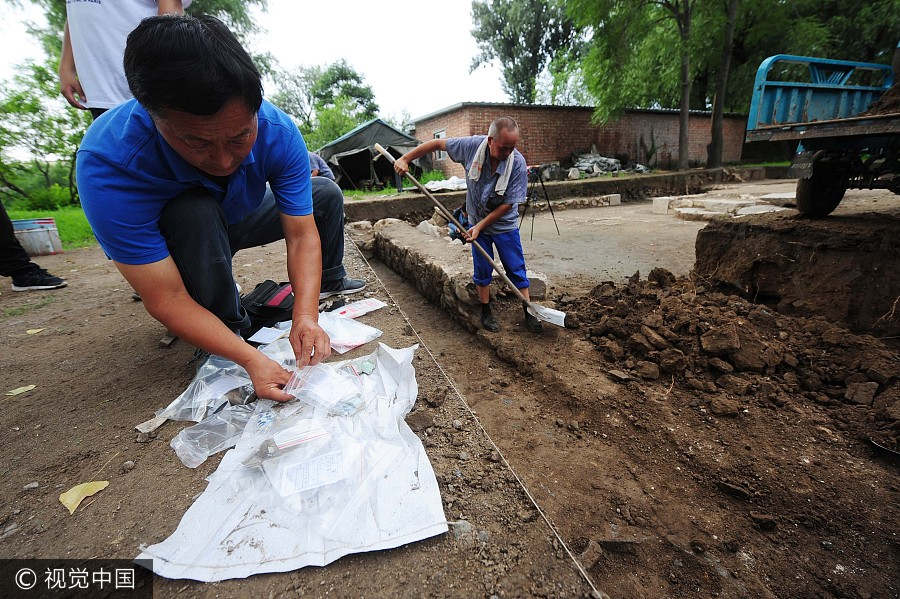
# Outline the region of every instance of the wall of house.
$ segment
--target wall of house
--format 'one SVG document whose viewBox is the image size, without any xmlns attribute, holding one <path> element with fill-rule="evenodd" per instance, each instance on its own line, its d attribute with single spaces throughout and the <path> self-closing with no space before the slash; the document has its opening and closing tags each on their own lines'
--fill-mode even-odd
<svg viewBox="0 0 900 599">
<path fill-rule="evenodd" d="M 434 138 L 435 132 L 442 131 L 449 137 L 485 134 L 492 120 L 501 116 L 510 116 L 519 123 L 521 132 L 520 150 L 529 164 L 539 164 L 557 161 L 564 161 L 574 153 L 589 151 L 593 143 L 601 154 L 623 158 L 661 168 L 673 168 L 677 162 L 678 148 L 678 113 L 659 113 L 651 111 L 627 111 L 617 119 L 600 128 L 591 123 L 592 109 L 579 107 L 464 106 L 460 108 L 416 123 L 415 137 L 423 142 Z M 706 162 L 708 144 L 710 140 L 710 116 L 692 115 L 689 122 L 689 154 L 692 164 L 698 165 Z M 726 116 L 724 121 L 725 163 L 740 160 L 746 121 L 744 117 Z M 435 161 L 435 167 L 448 175 L 464 176 L 463 167 L 445 158 Z"/>
<path fill-rule="evenodd" d="M 612 156 L 627 156 L 628 160 L 666 169 L 675 167 L 678 159 L 679 117 L 678 113 L 661 113 L 628 111 L 615 120 L 596 130 L 595 144 L 601 154 Z M 707 159 L 707 147 L 711 139 L 711 117 L 703 115 L 690 115 L 689 120 L 689 159 L 692 165 L 705 164 Z M 724 150 L 723 159 L 726 163 L 740 160 L 746 121 L 744 117 L 726 116 L 723 123 L 724 135 Z"/>
</svg>

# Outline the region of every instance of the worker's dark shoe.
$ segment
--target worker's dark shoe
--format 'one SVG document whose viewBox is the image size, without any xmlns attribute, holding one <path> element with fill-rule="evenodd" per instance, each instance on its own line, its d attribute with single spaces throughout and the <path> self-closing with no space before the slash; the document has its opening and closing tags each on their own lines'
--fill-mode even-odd
<svg viewBox="0 0 900 599">
<path fill-rule="evenodd" d="M 524 322 L 525 326 L 528 331 L 534 333 L 539 333 L 543 331 L 543 326 L 539 319 L 527 312 L 525 313 Z"/>
<path fill-rule="evenodd" d="M 365 282 L 361 280 L 345 277 L 338 281 L 323 283 L 321 287 L 319 299 L 322 300 L 337 295 L 346 295 L 356 293 L 362 291 L 365 287 Z"/>
<path fill-rule="evenodd" d="M 65 287 L 68 283 L 63 279 L 50 274 L 45 270 L 41 268 L 35 268 L 24 273 L 12 276 L 12 291 L 44 290 L 55 289 Z"/>
<path fill-rule="evenodd" d="M 500 330 L 500 326 L 493 314 L 489 312 L 485 313 L 482 313 L 481 320 L 482 327 L 486 330 L 490 332 L 497 332 Z"/>
<path fill-rule="evenodd" d="M 481 313 L 481 324 L 484 329 L 490 332 L 496 332 L 500 330 L 500 326 L 494 316 L 493 316 L 490 303 L 481 304 L 482 315 Z"/>
</svg>

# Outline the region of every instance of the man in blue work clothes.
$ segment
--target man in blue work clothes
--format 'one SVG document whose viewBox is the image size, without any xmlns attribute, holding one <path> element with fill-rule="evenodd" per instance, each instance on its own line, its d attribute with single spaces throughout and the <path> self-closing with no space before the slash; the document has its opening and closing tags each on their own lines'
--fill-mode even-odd
<svg viewBox="0 0 900 599">
<path fill-rule="evenodd" d="M 317 154 L 310 151 L 309 154 L 310 170 L 311 176 L 315 177 L 318 176 L 324 177 L 329 179 L 334 182 L 335 180 L 333 173 L 326 162 Z"/>
<path fill-rule="evenodd" d="M 467 188 L 466 207 L 469 228 L 465 235 L 468 241 L 480 244 L 493 258 L 495 245 L 509 280 L 529 299 L 529 284 L 519 232 L 517 205 L 526 199 L 528 182 L 526 160 L 515 147 L 519 139 L 519 127 L 512 118 L 504 117 L 492 121 L 487 134 L 468 137 L 433 139 L 418 146 L 395 161 L 395 170 L 402 175 L 407 172 L 409 163 L 430 152 L 446 151 L 449 157 L 465 167 Z M 473 246 L 473 276 L 482 310 L 481 323 L 486 330 L 496 332 L 501 328 L 492 312 L 490 301 L 490 285 L 494 269 Z M 532 332 L 541 332 L 542 326 L 538 319 L 523 308 L 526 328 Z"/>
<path fill-rule="evenodd" d="M 141 297 L 148 312 L 179 337 L 211 353 L 233 360 L 247 370 L 258 397 L 279 400 L 292 398 L 281 389 L 291 374 L 237 335 L 251 324 L 234 285 L 231 258 L 236 251 L 286 239 L 288 275 L 295 295 L 290 338 L 299 366 L 318 363 L 330 354 L 329 338 L 317 323 L 319 298 L 361 290 L 364 282 L 347 279 L 343 266 L 343 197 L 337 185 L 322 177 L 311 179 L 305 142 L 290 118 L 262 98 L 261 78 L 248 54 L 224 24 L 213 17 L 165 16 L 146 18 L 129 34 L 124 56 L 125 73 L 134 99 L 109 110 L 95 121 L 86 134 L 77 155 L 78 186 L 84 210 L 102 248 Z"/>
</svg>

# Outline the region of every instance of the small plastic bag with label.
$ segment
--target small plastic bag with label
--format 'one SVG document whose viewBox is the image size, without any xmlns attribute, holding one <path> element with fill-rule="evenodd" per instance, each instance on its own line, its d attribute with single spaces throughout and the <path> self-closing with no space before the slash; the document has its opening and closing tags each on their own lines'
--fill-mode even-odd
<svg viewBox="0 0 900 599">
<path fill-rule="evenodd" d="M 378 329 L 351 319 L 328 312 L 319 313 L 319 325 L 329 336 L 332 349 L 341 354 L 376 339 L 382 335 L 382 331 Z"/>
<path fill-rule="evenodd" d="M 356 485 L 355 479 L 358 475 L 362 443 L 342 434 L 331 419 L 309 417 L 305 412 L 299 412 L 274 424 L 259 449 L 260 465 L 268 481 L 287 506 L 300 513 L 315 517 L 319 527 L 325 522 L 331 525 L 333 519 L 350 498 Z"/>
<path fill-rule="evenodd" d="M 325 362 L 317 365 L 305 367 L 294 373 L 284 388 L 285 392 L 308 404 L 320 409 L 329 415 L 340 416 L 352 416 L 361 410 L 365 404 L 362 382 L 358 373 L 351 367 L 337 368 Z"/>
</svg>

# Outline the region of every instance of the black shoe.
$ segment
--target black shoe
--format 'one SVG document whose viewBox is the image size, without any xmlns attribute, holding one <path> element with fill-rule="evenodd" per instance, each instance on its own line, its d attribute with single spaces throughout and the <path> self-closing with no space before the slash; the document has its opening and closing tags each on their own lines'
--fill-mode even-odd
<svg viewBox="0 0 900 599">
<path fill-rule="evenodd" d="M 320 300 L 337 295 L 346 295 L 356 293 L 362 291 L 365 287 L 365 281 L 354 279 L 347 277 L 334 282 L 323 283 L 320 290 Z"/>
<path fill-rule="evenodd" d="M 63 279 L 52 275 L 42 268 L 36 268 L 29 271 L 12 277 L 12 291 L 18 291 L 41 290 L 55 289 L 65 287 L 68 283 Z"/>
<path fill-rule="evenodd" d="M 539 319 L 527 312 L 525 314 L 524 322 L 526 329 L 530 332 L 535 333 L 539 333 L 543 331 L 543 326 Z"/>
<path fill-rule="evenodd" d="M 481 321 L 482 327 L 486 330 L 490 332 L 497 332 L 500 330 L 500 326 L 492 313 L 488 312 L 483 312 L 481 317 Z"/>
</svg>

